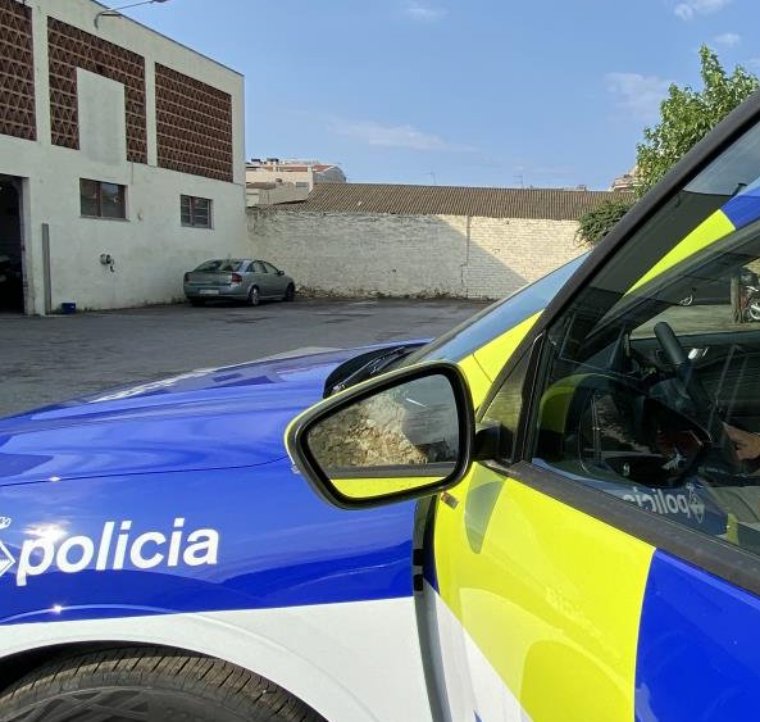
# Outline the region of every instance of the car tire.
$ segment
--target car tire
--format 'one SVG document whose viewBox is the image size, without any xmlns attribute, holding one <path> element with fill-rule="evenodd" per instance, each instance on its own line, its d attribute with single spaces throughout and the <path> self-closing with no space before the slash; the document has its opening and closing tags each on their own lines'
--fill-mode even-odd
<svg viewBox="0 0 760 722">
<path fill-rule="evenodd" d="M 283 298 L 285 302 L 293 302 L 295 299 L 295 288 L 294 284 L 289 284 L 286 290 L 286 292 Z"/>
<path fill-rule="evenodd" d="M 0 695 L 0 722 L 19 722 L 54 719 L 58 722 L 83 722 L 96 719 L 128 719 L 148 722 L 190 720 L 197 722 L 326 722 L 320 715 L 276 685 L 252 673 L 225 662 L 191 653 L 155 648 L 133 647 L 70 656 L 48 663 L 21 679 Z"/>
<path fill-rule="evenodd" d="M 747 308 L 747 314 L 750 320 L 754 322 L 760 322 L 760 303 L 756 301 L 751 302 Z"/>
<path fill-rule="evenodd" d="M 190 298 L 189 300 L 191 305 L 195 307 L 200 307 L 205 305 L 205 300 L 200 298 Z"/>
<path fill-rule="evenodd" d="M 256 286 L 252 286 L 248 293 L 247 300 L 247 304 L 250 306 L 256 306 L 260 305 L 261 301 L 259 288 Z"/>
</svg>

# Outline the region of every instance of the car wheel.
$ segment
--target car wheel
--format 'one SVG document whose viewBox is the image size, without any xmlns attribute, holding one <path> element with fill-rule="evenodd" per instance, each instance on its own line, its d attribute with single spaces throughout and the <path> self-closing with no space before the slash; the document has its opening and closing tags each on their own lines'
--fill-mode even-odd
<svg viewBox="0 0 760 722">
<path fill-rule="evenodd" d="M 59 722 L 88 722 L 92 720 L 131 720 L 149 722 L 189 720 L 196 722 L 324 722 L 323 718 L 278 686 L 252 673 L 221 661 L 189 653 L 151 648 L 125 648 L 72 656 L 48 663 L 15 683 L 0 696 L 0 722 L 25 722 L 29 720 L 55 720 Z"/>
<path fill-rule="evenodd" d="M 748 306 L 747 310 L 749 318 L 753 321 L 756 322 L 760 321 L 760 303 L 754 302 Z"/>
<path fill-rule="evenodd" d="M 205 300 L 200 298 L 190 298 L 189 300 L 191 305 L 195 307 L 200 307 L 205 305 Z"/>
<path fill-rule="evenodd" d="M 259 287 L 255 286 L 252 286 L 248 293 L 247 300 L 248 305 L 253 306 L 257 306 L 261 303 Z"/>
<path fill-rule="evenodd" d="M 285 301 L 290 302 L 294 301 L 295 297 L 295 287 L 293 284 L 289 284 L 286 291 L 284 298 Z"/>
</svg>

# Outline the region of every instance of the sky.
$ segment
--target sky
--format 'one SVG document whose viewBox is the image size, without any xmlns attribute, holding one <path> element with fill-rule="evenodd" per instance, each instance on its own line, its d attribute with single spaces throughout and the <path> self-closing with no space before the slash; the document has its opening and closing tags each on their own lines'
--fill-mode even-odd
<svg viewBox="0 0 760 722">
<path fill-rule="evenodd" d="M 243 73 L 246 79 L 246 157 L 308 158 L 340 164 L 349 181 L 508 187 L 576 187 L 603 189 L 633 166 L 643 128 L 657 122 L 659 105 L 671 82 L 699 87 L 698 48 L 704 42 L 717 51 L 726 68 L 739 64 L 760 73 L 760 1 L 747 0 L 171 0 L 127 11 L 135 19 Z"/>
</svg>

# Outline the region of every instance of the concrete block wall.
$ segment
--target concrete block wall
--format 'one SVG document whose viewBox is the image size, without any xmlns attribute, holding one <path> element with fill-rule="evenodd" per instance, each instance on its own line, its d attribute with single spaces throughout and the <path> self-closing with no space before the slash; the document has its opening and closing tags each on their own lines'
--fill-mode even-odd
<svg viewBox="0 0 760 722">
<path fill-rule="evenodd" d="M 349 296 L 384 294 L 395 296 L 416 295 L 462 294 L 462 268 L 466 261 L 466 245 L 462 241 L 464 229 L 441 221 L 437 217 L 415 216 L 393 216 L 378 214 L 334 214 L 276 211 L 249 211 L 249 225 L 254 254 L 281 267 L 294 277 L 300 286 L 313 290 Z"/>
<path fill-rule="evenodd" d="M 534 281 L 577 256 L 585 250 L 576 239 L 577 222 L 539 219 L 499 219 L 482 217 L 470 219 L 470 260 L 466 267 L 465 283 L 468 297 L 501 298 L 527 283 Z"/>
<path fill-rule="evenodd" d="M 347 296 L 447 296 L 465 298 L 502 298 L 583 252 L 576 239 L 577 222 L 571 221 L 503 219 L 457 216 L 396 215 L 368 213 L 328 213 L 273 208 L 248 210 L 248 226 L 253 255 L 269 261 L 291 274 L 301 288 L 311 291 Z"/>
</svg>

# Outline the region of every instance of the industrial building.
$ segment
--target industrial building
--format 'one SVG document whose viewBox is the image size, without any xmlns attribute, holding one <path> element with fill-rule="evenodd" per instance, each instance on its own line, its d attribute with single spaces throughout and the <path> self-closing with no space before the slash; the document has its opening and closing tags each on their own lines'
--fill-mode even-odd
<svg viewBox="0 0 760 722">
<path fill-rule="evenodd" d="M 0 263 L 0 304 L 31 314 L 46 314 L 72 303 L 81 309 L 106 309 L 173 301 L 182 296 L 182 273 L 211 256 L 242 253 L 246 247 L 243 76 L 127 18 L 106 12 L 106 7 L 90 0 L 0 0 Z"/>
</svg>

